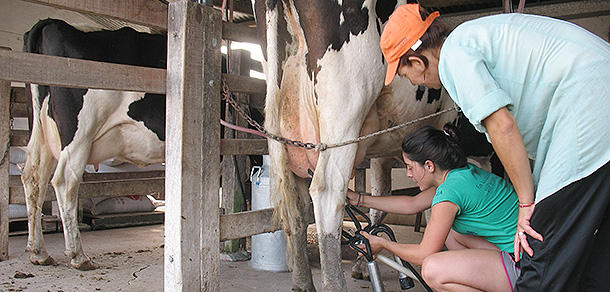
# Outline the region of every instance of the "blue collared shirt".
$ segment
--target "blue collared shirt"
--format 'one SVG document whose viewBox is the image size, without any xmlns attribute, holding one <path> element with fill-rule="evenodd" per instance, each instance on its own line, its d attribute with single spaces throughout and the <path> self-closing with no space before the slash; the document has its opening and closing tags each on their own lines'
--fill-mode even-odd
<svg viewBox="0 0 610 292">
<path fill-rule="evenodd" d="M 442 84 L 470 121 L 480 132 L 487 133 L 481 121 L 502 107 L 506 107 L 516 119 L 530 159 L 535 160 L 533 175 L 536 191 L 536 203 L 563 187 L 592 173 L 610 160 L 610 44 L 592 33 L 572 23 L 541 16 L 518 14 L 501 14 L 481 18 L 463 23 L 454 30 L 445 41 L 441 50 L 438 69 Z"/>
</svg>

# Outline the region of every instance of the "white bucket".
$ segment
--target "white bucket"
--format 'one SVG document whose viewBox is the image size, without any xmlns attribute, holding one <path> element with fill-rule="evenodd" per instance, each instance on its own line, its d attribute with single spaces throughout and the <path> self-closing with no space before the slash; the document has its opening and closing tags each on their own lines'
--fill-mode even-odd
<svg viewBox="0 0 610 292">
<path fill-rule="evenodd" d="M 251 266 L 256 269 L 260 270 L 280 272 L 284 272 L 289 270 L 286 257 L 286 236 L 283 230 L 279 230 L 275 232 L 260 234 L 252 236 L 251 244 L 252 248 L 251 262 Z M 264 209 L 273 207 L 270 197 L 270 178 L 269 174 L 270 160 L 268 155 L 263 155 L 263 167 L 257 166 L 253 167 L 251 173 L 250 177 L 252 184 L 252 210 Z"/>
</svg>

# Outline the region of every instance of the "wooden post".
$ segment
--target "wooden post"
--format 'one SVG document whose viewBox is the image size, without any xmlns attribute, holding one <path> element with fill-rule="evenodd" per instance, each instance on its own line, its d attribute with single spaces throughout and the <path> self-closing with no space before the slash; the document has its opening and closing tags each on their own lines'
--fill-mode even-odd
<svg viewBox="0 0 610 292">
<path fill-rule="evenodd" d="M 185 0 L 169 3 L 168 22 L 167 109 L 166 178 L 165 253 L 165 291 L 219 291 L 219 194 L 220 172 L 220 112 L 221 18 L 220 11 Z"/>
<path fill-rule="evenodd" d="M 245 155 L 223 155 L 222 183 L 223 194 L 222 199 L 222 206 L 226 214 L 230 214 L 241 211 L 241 203 L 243 203 L 240 186 L 248 179 L 249 170 Z M 235 50 L 230 53 L 230 74 L 249 76 L 251 57 L 249 51 L 241 50 Z M 239 126 L 247 128 L 248 124 L 239 114 L 235 112 L 231 105 L 226 103 L 225 120 L 230 123 L 234 123 Z M 236 138 L 247 138 L 247 134 L 227 128 L 224 129 L 225 139 Z M 239 249 L 239 240 L 225 241 L 224 252 L 237 252 Z M 234 96 L 242 105 L 242 109 L 248 109 L 242 104 L 248 104 L 249 99 L 249 95 L 239 93 Z M 236 171 L 240 171 L 238 180 Z M 236 170 L 234 160 L 238 166 Z M 234 131 L 236 132 L 233 136 Z"/>
<path fill-rule="evenodd" d="M 0 80 L 0 261 L 7 260 L 9 256 L 8 249 L 9 225 L 9 205 L 9 160 L 10 144 L 9 146 L 10 128 L 10 82 L 2 80 Z"/>
<path fill-rule="evenodd" d="M 354 187 L 356 192 L 366 193 L 366 169 L 357 169 L 356 168 L 354 180 L 355 178 L 355 185 Z"/>
</svg>

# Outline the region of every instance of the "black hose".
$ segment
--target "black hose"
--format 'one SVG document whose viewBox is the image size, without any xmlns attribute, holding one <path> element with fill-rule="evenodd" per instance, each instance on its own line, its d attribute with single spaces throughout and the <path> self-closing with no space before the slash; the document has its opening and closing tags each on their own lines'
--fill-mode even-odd
<svg viewBox="0 0 610 292">
<path fill-rule="evenodd" d="M 365 257 L 369 263 L 375 260 L 371 251 L 369 240 L 359 233 L 363 231 L 376 236 L 380 233 L 384 233 L 389 237 L 391 241 L 396 242 L 396 238 L 394 233 L 390 227 L 384 224 L 374 224 L 374 226 L 366 214 L 350 204 L 346 204 L 345 210 L 354 223 L 356 230 L 354 237 L 347 232 L 342 230 L 342 237 L 345 238 L 342 242 L 342 244 L 349 244 L 354 249 L 365 256 Z M 427 291 L 432 292 L 434 291 L 432 290 L 413 266 L 408 262 L 401 259 L 402 264 L 412 272 Z M 362 228 L 359 221 L 354 214 L 354 211 L 360 215 L 366 220 L 368 224 L 366 227 Z M 366 246 L 366 251 L 357 246 L 361 243 Z"/>
</svg>

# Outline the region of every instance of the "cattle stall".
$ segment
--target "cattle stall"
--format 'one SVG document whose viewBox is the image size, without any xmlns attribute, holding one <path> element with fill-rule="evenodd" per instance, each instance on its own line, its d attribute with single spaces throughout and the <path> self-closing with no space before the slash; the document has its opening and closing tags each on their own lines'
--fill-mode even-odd
<svg viewBox="0 0 610 292">
<path fill-rule="evenodd" d="M 220 140 L 219 111 L 220 76 L 225 76 L 230 89 L 235 92 L 264 92 L 264 85 L 236 76 L 222 75 L 219 70 L 220 56 L 218 48 L 221 36 L 227 39 L 256 42 L 253 31 L 228 23 L 221 22 L 219 12 L 184 0 L 170 3 L 169 9 L 157 1 L 138 0 L 97 2 L 83 1 L 40 0 L 35 2 L 77 11 L 82 11 L 162 29 L 167 29 L 171 45 L 175 50 L 166 70 L 133 67 L 54 57 L 25 54 L 16 52 L 0 52 L 0 101 L 2 105 L 0 116 L 0 145 L 6 145 L 10 135 L 8 99 L 10 95 L 10 81 L 79 87 L 88 87 L 165 93 L 167 88 L 168 99 L 172 99 L 173 107 L 167 111 L 172 138 L 168 140 L 167 165 L 172 171 L 165 179 L 168 209 L 166 215 L 166 234 L 175 235 L 166 242 L 166 262 L 165 286 L 168 291 L 218 290 L 218 262 L 217 245 L 219 240 L 237 238 L 277 229 L 269 221 L 271 209 L 220 216 L 218 192 L 220 174 L 219 155 L 246 154 L 263 154 L 266 150 L 265 140 L 248 141 L 228 139 Z M 0 166 L 0 216 L 6 213 L 5 209 L 9 200 L 8 161 L 1 161 Z M 0 232 L 0 256 L 8 256 L 4 249 L 6 237 Z M 0 217 L 0 231 L 5 232 L 6 219 Z M 185 276 L 200 271 L 200 277 Z M 100 70 L 91 70 L 92 66 Z"/>
<path fill-rule="evenodd" d="M 186 0 L 169 4 L 169 25 L 167 7 L 156 1 L 135 0 L 125 4 L 107 3 L 88 4 L 81 1 L 34 1 L 65 9 L 87 12 L 161 29 L 168 29 L 173 57 L 167 70 L 135 67 L 8 51 L 1 52 L 0 60 L 3 109 L 1 134 L 7 144 L 11 135 L 9 115 L 10 81 L 80 88 L 90 88 L 141 91 L 161 94 L 166 93 L 166 71 L 168 100 L 179 108 L 168 108 L 169 138 L 166 162 L 173 175 L 154 178 L 155 184 L 140 182 L 156 190 L 167 186 L 166 232 L 172 235 L 166 244 L 166 252 L 175 251 L 166 262 L 173 263 L 171 270 L 166 272 L 166 286 L 168 290 L 194 290 L 198 287 L 207 287 L 214 290 L 218 265 L 210 264 L 218 261 L 217 247 L 220 240 L 234 239 L 278 229 L 269 222 L 271 209 L 220 216 L 218 192 L 220 180 L 220 155 L 266 154 L 266 140 L 220 139 L 220 96 L 221 75 L 232 92 L 264 94 L 265 85 L 264 81 L 220 73 L 220 56 L 221 34 L 228 40 L 256 42 L 254 30 L 229 23 L 221 23 L 219 11 Z M 0 167 L 2 174 L 0 210 L 2 226 L 1 242 L 2 256 L 8 258 L 6 217 L 8 202 L 14 203 L 23 202 L 23 193 L 10 188 L 6 159 Z M 209 276 L 182 278 L 187 271 L 199 270 Z M 132 181 L 121 180 L 111 182 L 130 188 Z M 90 190 L 96 193 L 88 197 L 104 195 L 92 184 Z M 200 259 L 187 263 L 180 259 L 188 256 Z"/>
</svg>

